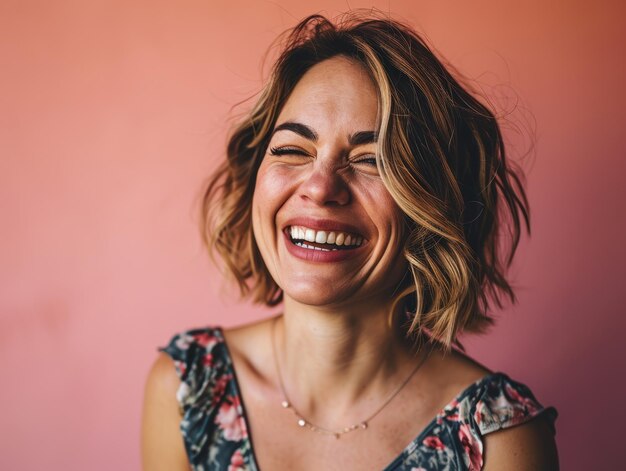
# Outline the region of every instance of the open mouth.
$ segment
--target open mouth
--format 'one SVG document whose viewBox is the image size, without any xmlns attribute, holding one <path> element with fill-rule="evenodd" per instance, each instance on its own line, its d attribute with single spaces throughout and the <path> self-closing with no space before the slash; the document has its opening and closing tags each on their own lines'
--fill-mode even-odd
<svg viewBox="0 0 626 471">
<path fill-rule="evenodd" d="M 330 231 L 316 230 L 302 226 L 288 226 L 285 230 L 291 241 L 294 245 L 311 250 L 328 251 L 349 250 L 359 248 L 365 239 L 361 235 L 340 231 Z"/>
</svg>

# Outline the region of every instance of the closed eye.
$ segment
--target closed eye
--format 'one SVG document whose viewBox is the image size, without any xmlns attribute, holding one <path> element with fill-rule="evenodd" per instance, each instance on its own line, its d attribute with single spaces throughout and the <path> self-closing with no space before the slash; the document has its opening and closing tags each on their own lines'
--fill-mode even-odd
<svg viewBox="0 0 626 471">
<path fill-rule="evenodd" d="M 270 154 L 274 156 L 291 155 L 308 156 L 310 155 L 301 149 L 292 147 L 270 147 Z"/>
<path fill-rule="evenodd" d="M 358 164 L 362 164 L 371 165 L 375 167 L 377 164 L 376 157 L 374 156 L 363 156 L 363 157 L 356 159 L 353 160 L 353 163 Z"/>
<path fill-rule="evenodd" d="M 355 156 L 350 159 L 350 164 L 354 170 L 367 175 L 378 176 L 379 172 L 377 164 L 376 154 L 365 153 Z"/>
</svg>

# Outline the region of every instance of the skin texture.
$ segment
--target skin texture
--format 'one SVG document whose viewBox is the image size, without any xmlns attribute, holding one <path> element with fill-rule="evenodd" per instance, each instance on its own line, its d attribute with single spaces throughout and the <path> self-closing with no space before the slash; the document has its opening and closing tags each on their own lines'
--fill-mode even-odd
<svg viewBox="0 0 626 471">
<path fill-rule="evenodd" d="M 550 471 L 559 469 L 557 450 L 552 429 L 544 418 L 536 418 L 526 424 L 490 434 L 485 437 L 484 471 L 495 471 L 504 469 L 514 471 Z"/>
<path fill-rule="evenodd" d="M 143 469 L 152 471 L 181 470 L 189 470 L 189 465 L 184 448 L 180 427 L 181 416 L 178 410 L 178 404 L 176 398 L 176 392 L 180 384 L 172 361 L 166 354 L 160 353 L 149 373 L 145 389 L 141 438 L 141 446 Z"/>
<path fill-rule="evenodd" d="M 386 303 L 390 288 L 398 282 L 406 270 L 402 253 L 401 213 L 379 177 L 375 162 L 376 142 L 357 145 L 350 144 L 350 136 L 376 130 L 377 101 L 374 86 L 364 71 L 342 58 L 329 60 L 324 66 L 314 68 L 301 79 L 278 117 L 276 129 L 285 123 L 296 123 L 304 125 L 317 135 L 317 139 L 310 139 L 290 130 L 279 130 L 274 133 L 267 152 L 258 172 L 253 203 L 253 226 L 256 241 L 272 276 L 293 303 L 331 309 L 345 303 L 351 304 L 363 300 L 380 304 Z M 343 263 L 312 263 L 298 259 L 288 253 L 282 230 L 292 218 L 301 216 L 351 223 L 366 240 L 358 257 Z M 349 67 L 352 84 L 344 84 L 342 72 Z M 274 156 L 271 149 L 290 150 L 290 154 Z"/>
<path fill-rule="evenodd" d="M 367 418 L 395 391 L 421 359 L 426 359 L 420 369 L 386 407 L 370 423 L 370 427 L 335 440 L 299 427 L 291 413 L 281 408 L 282 397 L 273 354 L 271 319 L 225 331 L 249 421 L 249 430 L 260 467 L 265 470 L 333 470 L 338 469 L 379 470 L 387 466 L 432 419 L 438 411 L 467 386 L 491 372 L 456 350 L 446 354 L 439 348 L 416 350 L 395 324 L 388 323 L 390 294 L 403 277 L 401 214 L 380 179 L 372 160 L 376 145 L 372 142 L 354 144 L 349 137 L 361 132 L 375 130 L 377 113 L 376 89 L 366 73 L 358 64 L 339 56 L 316 65 L 301 79 L 278 117 L 276 128 L 285 123 L 299 123 L 316 134 L 315 140 L 291 129 L 276 130 L 257 176 L 253 205 L 253 228 L 258 247 L 272 275 L 284 292 L 284 313 L 275 319 L 275 349 L 287 395 L 298 411 L 310 421 L 329 429 L 339 429 Z M 179 430 L 180 417 L 174 395 L 179 383 L 170 360 L 161 356 L 151 371 L 146 388 L 143 431 L 144 470 L 188 469 Z M 542 419 L 485 436 L 485 470 L 556 470 L 558 466 L 552 433 Z M 363 246 L 343 261 L 309 260 L 293 254 L 283 231 L 294 217 L 337 224 L 350 223 L 365 240 Z M 276 156 L 272 149 L 291 149 Z"/>
</svg>

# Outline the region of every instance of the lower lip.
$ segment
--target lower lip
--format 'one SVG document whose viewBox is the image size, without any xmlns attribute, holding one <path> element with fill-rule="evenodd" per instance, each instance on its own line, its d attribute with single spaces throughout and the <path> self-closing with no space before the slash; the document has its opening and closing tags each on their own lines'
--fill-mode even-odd
<svg viewBox="0 0 626 471">
<path fill-rule="evenodd" d="M 345 261 L 358 255 L 364 246 L 364 244 L 356 248 L 350 249 L 342 249 L 326 251 L 321 250 L 307 249 L 294 244 L 288 234 L 283 232 L 286 247 L 290 254 L 298 258 L 311 262 L 328 263 Z"/>
</svg>

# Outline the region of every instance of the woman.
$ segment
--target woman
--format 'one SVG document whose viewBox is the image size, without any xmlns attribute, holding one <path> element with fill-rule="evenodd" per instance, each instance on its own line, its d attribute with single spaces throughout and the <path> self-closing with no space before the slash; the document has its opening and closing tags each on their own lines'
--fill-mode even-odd
<svg viewBox="0 0 626 471">
<path fill-rule="evenodd" d="M 206 243 L 220 255 L 245 296 L 271 306 L 283 303 L 283 315 L 234 329 L 207 328 L 188 331 L 175 336 L 154 364 L 147 383 L 143 428 L 144 469 L 315 470 L 458 470 L 552 470 L 558 468 L 553 426 L 556 410 L 542 407 L 525 386 L 472 361 L 459 350 L 457 336 L 464 331 L 480 331 L 490 324 L 489 306 L 515 296 L 503 273 L 519 241 L 522 223 L 528 227 L 528 206 L 519 178 L 505 158 L 501 135 L 494 115 L 459 84 L 411 29 L 388 19 L 350 17 L 337 26 L 320 16 L 311 16 L 294 28 L 257 104 L 229 139 L 227 161 L 216 173 L 206 191 L 204 209 Z M 513 240 L 506 257 L 498 251 L 500 236 L 506 222 Z"/>
</svg>

